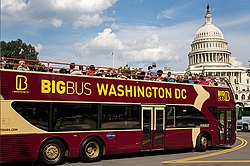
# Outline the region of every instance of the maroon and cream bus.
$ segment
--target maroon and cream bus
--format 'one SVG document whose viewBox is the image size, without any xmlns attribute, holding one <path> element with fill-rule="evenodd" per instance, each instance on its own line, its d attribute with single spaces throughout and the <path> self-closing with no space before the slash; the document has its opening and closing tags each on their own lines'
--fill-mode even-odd
<svg viewBox="0 0 250 166">
<path fill-rule="evenodd" d="M 80 157 L 84 161 L 90 162 L 101 160 L 102 156 L 112 154 L 159 150 L 167 150 L 193 148 L 199 151 L 206 151 L 210 146 L 233 144 L 236 139 L 235 105 L 233 95 L 229 86 L 213 86 L 194 84 L 161 82 L 133 79 L 124 79 L 77 75 L 0 69 L 0 114 L 1 119 L 0 132 L 0 162 L 39 161 L 45 165 L 51 165 L 62 164 L 66 156 L 70 158 Z"/>
</svg>

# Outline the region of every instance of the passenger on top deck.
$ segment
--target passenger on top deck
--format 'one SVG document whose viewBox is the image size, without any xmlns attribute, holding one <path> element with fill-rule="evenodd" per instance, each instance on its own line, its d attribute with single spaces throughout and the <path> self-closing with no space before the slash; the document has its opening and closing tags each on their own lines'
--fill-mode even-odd
<svg viewBox="0 0 250 166">
<path fill-rule="evenodd" d="M 117 78 L 128 79 L 128 77 L 122 73 L 118 73 Z"/>
<path fill-rule="evenodd" d="M 127 63 L 123 68 L 123 71 L 121 71 L 125 74 L 130 74 L 130 67 Z"/>
<path fill-rule="evenodd" d="M 165 77 L 164 81 L 169 82 L 175 82 L 175 79 L 172 75 L 170 71 L 169 71 L 166 78 Z"/>
<path fill-rule="evenodd" d="M 218 82 L 218 86 L 226 86 L 226 82 L 225 82 L 224 78 L 220 78 Z"/>
<path fill-rule="evenodd" d="M 202 85 L 207 85 L 206 78 L 205 80 L 204 76 L 200 76 L 199 84 L 200 83 Z"/>
<path fill-rule="evenodd" d="M 217 86 L 217 83 L 216 83 L 214 78 L 211 78 L 207 84 L 211 86 Z"/>
<path fill-rule="evenodd" d="M 152 77 L 156 77 L 157 75 L 157 71 L 156 64 L 154 61 L 152 64 L 152 69 L 149 69 L 150 76 Z"/>
<path fill-rule="evenodd" d="M 192 75 L 189 75 L 188 78 L 188 83 L 190 84 L 194 84 L 194 82 L 192 78 Z"/>
<path fill-rule="evenodd" d="M 50 67 L 48 68 L 48 72 L 53 73 L 53 69 L 54 68 Z"/>
<path fill-rule="evenodd" d="M 156 81 L 163 81 L 163 76 L 162 78 L 163 71 L 161 69 L 157 71 L 157 76 Z"/>
<path fill-rule="evenodd" d="M 24 61 L 19 61 L 19 65 L 17 69 L 17 70 L 26 71 L 30 71 L 29 67 L 26 65 Z"/>
<path fill-rule="evenodd" d="M 14 63 L 11 61 L 6 60 L 5 62 L 4 60 L 4 69 L 14 69 Z M 2 66 L 1 64 L 0 69 Z"/>
<path fill-rule="evenodd" d="M 70 65 L 70 69 L 69 73 L 73 75 L 82 75 L 81 71 L 80 71 L 76 69 L 75 68 L 75 64 L 73 61 Z"/>
<path fill-rule="evenodd" d="M 89 76 L 94 76 L 95 74 L 95 72 L 96 70 L 94 65 L 90 65 L 86 74 Z"/>
<path fill-rule="evenodd" d="M 83 65 L 79 65 L 79 71 L 84 75 L 86 75 L 86 71 L 84 69 Z"/>
<path fill-rule="evenodd" d="M 105 77 L 105 73 L 104 69 L 100 69 L 102 70 L 99 70 L 99 76 L 104 77 Z"/>
<path fill-rule="evenodd" d="M 137 77 L 137 79 L 142 80 L 144 80 L 146 73 L 145 71 L 140 71 L 140 72 Z"/>
<path fill-rule="evenodd" d="M 109 68 L 111 69 L 108 69 L 108 71 L 105 76 L 106 77 L 111 77 L 116 78 L 118 75 L 114 69 L 113 68 Z M 128 76 L 127 74 L 126 76 Z M 125 74 L 124 73 L 124 75 L 125 75 Z"/>
<path fill-rule="evenodd" d="M 150 78 L 150 69 L 152 69 L 152 66 L 148 66 L 148 70 L 145 74 L 144 80 L 149 80 Z"/>
</svg>

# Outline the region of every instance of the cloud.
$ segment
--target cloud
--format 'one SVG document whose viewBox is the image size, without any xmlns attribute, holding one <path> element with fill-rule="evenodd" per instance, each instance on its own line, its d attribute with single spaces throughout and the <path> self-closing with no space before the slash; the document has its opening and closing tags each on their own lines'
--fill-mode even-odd
<svg viewBox="0 0 250 166">
<path fill-rule="evenodd" d="M 26 21 L 24 20 L 41 21 L 47 23 L 51 23 L 55 27 L 60 27 L 64 21 L 72 24 L 76 28 L 83 26 L 83 27 L 96 26 L 106 21 L 112 20 L 112 18 L 105 17 L 103 13 L 117 2 L 117 0 L 76 0 L 78 1 L 72 0 L 45 0 L 41 1 L 37 0 L 6 0 L 2 2 L 1 8 L 3 17 L 6 22 L 13 20 L 14 21 Z"/>
<path fill-rule="evenodd" d="M 37 44 L 37 50 L 42 50 L 42 54 L 48 55 L 47 60 L 52 59 L 56 61 L 63 61 L 68 62 L 73 60 L 77 63 L 90 64 L 97 64 L 111 66 L 112 62 L 111 52 L 115 51 L 115 66 L 121 66 L 127 63 L 131 66 L 142 67 L 146 67 L 155 61 L 158 67 L 163 69 L 164 66 L 171 66 L 173 69 L 184 70 L 188 67 L 188 58 L 187 56 L 191 49 L 190 46 L 194 38 L 195 32 L 202 26 L 204 11 L 197 21 L 193 19 L 189 22 L 181 21 L 181 23 L 175 23 L 168 26 L 164 24 L 153 26 L 144 26 L 148 24 L 146 22 L 143 27 L 135 23 L 129 25 L 125 22 L 113 21 L 115 19 L 106 14 L 110 8 L 109 14 L 114 15 L 119 19 L 120 8 L 116 4 L 118 0 L 45 0 L 3 0 L 1 5 L 2 15 L 2 23 L 6 24 L 12 21 L 18 24 L 22 21 L 25 27 L 21 34 L 27 38 L 24 34 L 31 34 L 33 30 L 32 37 L 37 36 L 36 40 L 43 40 L 43 29 L 38 31 L 36 26 L 41 27 L 39 23 L 43 23 L 47 33 L 52 33 L 56 32 L 58 36 L 51 36 L 50 41 L 47 39 L 43 42 L 44 46 Z M 229 45 L 229 49 L 234 57 L 231 63 L 238 66 L 241 62 L 236 59 L 242 60 L 244 66 L 248 66 L 249 38 L 248 29 L 249 17 L 247 14 L 240 17 L 236 16 L 224 19 L 215 18 L 225 37 Z M 190 3 L 184 4 L 181 2 L 170 7 L 158 14 L 157 19 L 173 19 L 177 17 L 188 17 L 187 8 Z M 63 27 L 62 31 L 49 31 L 47 23 L 57 28 Z M 78 29 L 73 31 L 68 29 L 68 25 Z M 144 0 L 132 1 L 138 4 Z M 33 43 L 41 43 L 41 41 L 36 41 Z M 157 23 L 162 20 L 156 20 Z M 92 29 L 93 25 L 97 27 Z M 103 26 L 108 27 L 101 29 Z"/>
<path fill-rule="evenodd" d="M 99 25 L 103 22 L 103 18 L 101 18 L 99 14 L 89 15 L 84 14 L 86 15 L 82 15 L 76 18 L 73 22 L 73 27 L 76 28 L 83 26 L 82 27 L 98 26 Z"/>
<path fill-rule="evenodd" d="M 96 1 L 90 0 L 77 0 L 79 1 L 71 0 L 51 0 L 54 8 L 60 10 L 72 11 L 80 13 L 100 13 L 112 6 L 116 1 L 117 0 L 94 0 Z"/>
<path fill-rule="evenodd" d="M 230 18 L 232 19 L 219 20 L 220 22 L 220 27 L 223 28 L 223 29 L 232 27 L 232 28 L 244 26 L 248 25 L 249 27 L 250 23 L 250 18 L 249 14 L 245 14 L 247 15 L 241 15 L 240 17 Z"/>
<path fill-rule="evenodd" d="M 99 51 L 100 49 L 109 50 L 121 50 L 123 49 L 123 45 L 121 41 L 119 40 L 114 32 L 111 31 L 113 30 L 109 28 L 105 28 L 101 33 L 100 31 L 96 37 L 92 39 L 87 42 L 82 42 L 76 43 L 76 47 L 82 49 L 82 51 L 86 51 L 87 49 L 90 51 L 96 49 L 97 47 Z"/>
<path fill-rule="evenodd" d="M 180 15 L 185 9 L 187 6 L 186 7 L 183 3 L 182 5 L 172 7 L 165 10 L 159 13 L 156 18 L 159 19 L 165 19 L 163 18 L 168 19 L 173 19 Z"/>
<path fill-rule="evenodd" d="M 64 22 L 60 19 L 53 18 L 51 21 L 51 23 L 55 28 L 56 26 L 56 28 L 61 26 L 63 23 Z"/>
<path fill-rule="evenodd" d="M 162 11 L 157 17 L 157 19 L 161 19 L 166 18 L 167 19 L 171 19 L 175 17 L 177 13 L 176 14 L 177 11 L 173 9 L 169 9 Z"/>
<path fill-rule="evenodd" d="M 180 62 L 180 59 L 187 59 L 187 55 L 190 48 L 190 44 L 186 41 L 177 39 L 177 40 L 167 36 L 174 35 L 181 34 L 178 30 L 173 34 L 172 28 L 173 30 L 177 27 L 166 28 L 138 26 L 137 27 L 127 26 L 123 26 L 115 25 L 121 27 L 114 32 L 111 28 L 107 28 L 98 33 L 96 37 L 86 39 L 75 44 L 75 48 L 76 56 L 80 59 L 84 59 L 84 63 L 91 64 L 106 65 L 110 65 L 111 57 L 111 52 L 114 51 L 115 55 L 116 66 L 122 66 L 127 63 L 131 66 L 142 67 L 146 68 L 149 65 L 154 61 L 158 64 L 159 68 L 163 68 L 165 66 L 172 66 L 177 69 L 176 63 L 179 62 L 181 69 L 187 69 L 187 64 L 183 65 L 184 60 Z"/>
<path fill-rule="evenodd" d="M 42 44 L 38 44 L 33 46 L 35 47 L 35 48 L 37 52 L 41 52 L 42 48 L 43 50 L 43 45 Z"/>
<path fill-rule="evenodd" d="M 230 64 L 231 62 L 232 66 L 242 66 L 243 65 L 241 61 L 240 63 L 239 59 L 238 61 L 236 57 L 231 57 L 230 60 Z"/>
<path fill-rule="evenodd" d="M 75 43 L 74 45 L 75 49 L 75 53 L 76 57 L 77 57 L 86 64 L 96 64 L 110 66 L 111 53 L 115 50 L 115 54 L 118 52 L 123 50 L 124 48 L 122 41 L 118 39 L 115 33 L 110 28 L 106 28 L 101 32 L 98 33 L 96 37 L 92 38 L 93 39 L 89 38 L 84 41 L 80 41 Z"/>
<path fill-rule="evenodd" d="M 249 55 L 249 42 L 250 34 L 243 31 L 236 31 L 233 29 L 225 29 L 224 34 L 225 38 L 228 43 L 228 47 L 232 54 L 232 64 L 234 64 L 237 66 L 242 65 L 246 67 L 249 67 L 249 65 L 248 61 L 250 56 Z"/>
<path fill-rule="evenodd" d="M 5 1 L 1 1 L 1 10 L 4 18 L 7 17 L 10 19 L 16 19 L 20 16 L 22 16 L 22 14 L 25 10 L 27 7 L 27 3 L 24 2 L 26 1 L 20 0 L 3 0 Z M 20 17 L 19 19 L 21 19 Z"/>
</svg>

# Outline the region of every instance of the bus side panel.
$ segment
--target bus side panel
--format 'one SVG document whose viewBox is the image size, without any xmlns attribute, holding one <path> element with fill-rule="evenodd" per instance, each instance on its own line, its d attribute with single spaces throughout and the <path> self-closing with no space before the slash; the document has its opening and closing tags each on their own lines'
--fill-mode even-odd
<svg viewBox="0 0 250 166">
<path fill-rule="evenodd" d="M 106 154 L 127 153 L 136 152 L 140 152 L 141 131 L 113 131 L 111 132 L 95 132 L 73 133 L 69 133 L 65 134 L 61 133 L 46 134 L 24 135 L 1 135 L 0 140 L 0 162 L 19 161 L 35 161 L 38 159 L 39 147 L 45 142 L 50 139 L 56 138 L 61 140 L 66 144 L 65 146 L 69 148 L 69 157 L 79 157 L 79 149 L 82 142 L 88 137 L 99 137 L 105 143 Z"/>
<path fill-rule="evenodd" d="M 94 132 L 83 132 L 61 133 L 42 134 L 36 135 L 36 139 L 32 140 L 33 144 L 31 147 L 37 147 L 32 150 L 32 152 L 36 151 L 37 156 L 38 154 L 39 149 L 40 145 L 50 139 L 58 139 L 62 140 L 65 144 L 66 148 L 70 149 L 69 150 L 69 158 L 76 157 L 78 157 L 81 144 L 88 138 L 91 137 L 96 137 L 100 139 L 104 143 L 105 149 L 105 154 L 127 153 L 135 152 L 139 152 L 140 150 L 141 132 L 139 131 L 110 131 L 105 132 L 101 131 L 98 131 Z"/>
<path fill-rule="evenodd" d="M 104 141 L 106 150 L 106 154 L 126 153 L 137 152 L 141 151 L 140 150 L 141 140 L 141 131 L 113 131 L 111 132 L 103 132 L 96 134 L 99 135 Z M 111 136 L 112 134 L 114 137 L 113 139 Z"/>
<path fill-rule="evenodd" d="M 165 143 L 166 141 L 165 149 L 169 150 L 174 149 L 180 149 L 189 148 L 193 148 L 192 133 L 192 129 L 188 128 L 190 129 L 167 129 L 166 132 L 166 138 Z"/>
<path fill-rule="evenodd" d="M 61 137 L 66 142 L 68 147 L 69 147 L 69 157 L 78 157 L 79 155 L 79 150 L 81 145 L 87 138 L 92 137 L 96 137 L 100 139 L 104 143 L 105 149 L 105 154 L 127 153 L 135 152 L 139 152 L 140 150 L 141 133 L 138 129 L 138 131 L 116 131 L 112 130 L 114 131 L 109 131 L 105 132 L 101 131 L 91 132 L 76 133 L 58 134 L 58 136 L 54 133 L 53 137 Z"/>
<path fill-rule="evenodd" d="M 37 160 L 37 152 L 32 150 L 31 148 L 33 148 L 37 149 L 37 147 L 31 147 L 31 143 L 36 139 L 34 139 L 34 135 L 1 135 L 0 140 L 0 160 L 1 162 L 20 161 L 33 161 Z"/>
</svg>

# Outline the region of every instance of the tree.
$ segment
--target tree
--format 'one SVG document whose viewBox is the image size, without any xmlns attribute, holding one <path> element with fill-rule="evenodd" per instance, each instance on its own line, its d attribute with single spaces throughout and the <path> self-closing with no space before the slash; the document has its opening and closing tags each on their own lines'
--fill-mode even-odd
<svg viewBox="0 0 250 166">
<path fill-rule="evenodd" d="M 7 58 L 13 58 L 31 60 L 38 60 L 37 57 L 39 53 L 35 50 L 35 47 L 30 44 L 27 44 L 20 39 L 15 40 L 17 41 L 11 41 L 6 43 L 5 41 L 1 41 L 0 50 L 0 61 L 2 61 L 2 57 Z M 8 68 L 10 69 L 15 68 L 16 65 L 14 65 L 19 63 L 19 61 L 17 60 L 6 60 L 5 58 L 4 65 L 5 63 L 4 68 Z M 38 66 L 43 66 L 44 68 L 44 64 L 39 63 L 41 62 L 36 62 L 28 61 L 27 63 L 30 68 L 31 69 L 35 68 L 36 64 Z"/>
<path fill-rule="evenodd" d="M 5 41 L 1 41 L 1 45 L 0 50 L 1 57 L 12 58 L 26 59 L 31 60 L 38 60 L 37 57 L 39 53 L 35 50 L 35 47 L 30 44 L 27 44 L 20 39 L 15 40 L 17 41 L 11 41 L 6 43 Z"/>
</svg>

